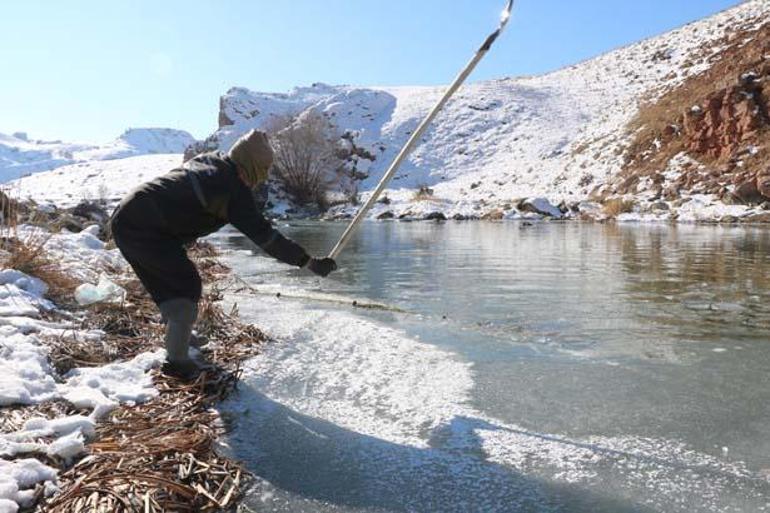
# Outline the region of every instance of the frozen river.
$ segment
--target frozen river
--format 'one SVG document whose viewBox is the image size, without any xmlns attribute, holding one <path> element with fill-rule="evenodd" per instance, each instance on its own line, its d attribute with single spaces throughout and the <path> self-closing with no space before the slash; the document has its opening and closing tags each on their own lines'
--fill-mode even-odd
<svg viewBox="0 0 770 513">
<path fill-rule="evenodd" d="M 770 230 L 750 228 L 588 225 L 584 224 L 368 223 L 339 260 L 341 270 L 326 281 L 295 271 L 257 254 L 245 240 L 231 233 L 218 237 L 229 263 L 258 293 L 229 295 L 227 302 L 237 302 L 243 318 L 262 327 L 278 340 L 247 366 L 241 393 L 223 406 L 237 421 L 229 441 L 235 455 L 260 478 L 248 500 L 255 511 L 298 512 L 554 512 L 577 513 L 673 512 L 770 512 Z M 337 223 L 300 223 L 280 228 L 318 254 L 327 253 L 345 226 Z"/>
</svg>

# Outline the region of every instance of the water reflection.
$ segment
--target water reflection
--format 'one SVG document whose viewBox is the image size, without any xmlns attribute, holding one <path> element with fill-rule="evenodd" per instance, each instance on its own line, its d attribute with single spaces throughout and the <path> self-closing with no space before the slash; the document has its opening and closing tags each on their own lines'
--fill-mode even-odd
<svg viewBox="0 0 770 513">
<path fill-rule="evenodd" d="M 357 235 L 339 261 L 343 271 L 316 287 L 328 292 L 362 295 L 374 300 L 394 303 L 406 310 L 500 331 L 508 328 L 516 339 L 523 330 L 531 343 L 553 344 L 578 351 L 617 339 L 619 329 L 630 338 L 647 337 L 652 329 L 660 342 L 681 340 L 729 343 L 766 340 L 770 320 L 770 233 L 763 229 L 743 228 L 552 224 L 529 226 L 513 224 L 459 223 L 370 223 Z M 335 242 L 345 225 L 334 223 L 315 224 L 301 223 L 282 228 L 317 254 L 324 254 Z M 242 238 L 232 238 L 232 245 L 250 247 Z"/>
<path fill-rule="evenodd" d="M 257 282 L 280 282 L 316 291 L 362 297 L 400 307 L 419 316 L 363 314 L 460 354 L 477 365 L 476 406 L 491 415 L 543 431 L 576 434 L 629 433 L 691 440 L 699 449 L 719 453 L 723 445 L 758 469 L 770 467 L 770 351 L 770 233 L 766 229 L 701 226 L 648 226 L 548 223 L 534 225 L 475 223 L 367 223 L 340 259 L 341 271 L 328 280 L 317 280 L 279 266 L 266 275 L 264 262 L 252 269 L 249 260 L 238 261 L 238 270 Z M 281 229 L 320 255 L 333 246 L 345 226 L 337 223 L 300 223 Z M 232 247 L 250 248 L 242 238 L 232 238 Z"/>
</svg>

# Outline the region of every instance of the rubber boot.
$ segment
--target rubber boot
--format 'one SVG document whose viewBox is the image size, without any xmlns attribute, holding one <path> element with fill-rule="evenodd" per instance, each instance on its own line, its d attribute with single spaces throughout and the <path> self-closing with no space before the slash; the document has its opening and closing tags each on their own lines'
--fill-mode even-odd
<svg viewBox="0 0 770 513">
<path fill-rule="evenodd" d="M 187 380 L 194 379 L 199 372 L 199 367 L 189 356 L 190 339 L 193 326 L 197 318 L 197 304 L 186 297 L 167 301 L 159 305 L 162 315 L 166 322 L 165 342 L 167 353 L 167 361 L 163 368 L 164 373 Z"/>
<path fill-rule="evenodd" d="M 196 330 L 192 330 L 189 341 L 189 346 L 193 348 L 200 349 L 207 346 L 210 343 L 207 337 L 198 333 Z M 161 317 L 164 324 L 168 323 L 167 315 L 163 312 L 164 308 L 161 306 Z M 171 303 L 171 301 L 163 304 Z"/>
</svg>

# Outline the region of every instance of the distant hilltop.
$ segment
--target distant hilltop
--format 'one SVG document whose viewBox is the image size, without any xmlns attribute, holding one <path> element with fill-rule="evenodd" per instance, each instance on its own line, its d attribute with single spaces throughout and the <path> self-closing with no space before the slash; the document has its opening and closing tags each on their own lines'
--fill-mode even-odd
<svg viewBox="0 0 770 513">
<path fill-rule="evenodd" d="M 186 131 L 164 128 L 130 128 L 112 142 L 102 145 L 69 143 L 58 140 L 54 141 L 33 140 L 25 132 L 16 132 L 12 135 L 0 134 L 0 182 L 6 182 L 31 174 L 54 169 L 72 164 L 97 160 L 111 160 L 149 154 L 182 154 L 185 148 L 195 143 L 194 137 Z"/>
</svg>

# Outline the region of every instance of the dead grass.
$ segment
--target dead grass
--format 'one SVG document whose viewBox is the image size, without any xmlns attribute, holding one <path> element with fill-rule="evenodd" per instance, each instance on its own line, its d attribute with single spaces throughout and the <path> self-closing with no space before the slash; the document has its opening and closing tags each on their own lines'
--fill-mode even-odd
<svg viewBox="0 0 770 513">
<path fill-rule="evenodd" d="M 78 282 L 61 268 L 59 264 L 49 257 L 45 247 L 51 235 L 39 229 L 26 234 L 0 238 L 0 265 L 4 268 L 17 270 L 31 276 L 37 277 L 48 285 L 47 297 L 61 304 L 70 303 Z"/>
<path fill-rule="evenodd" d="M 240 496 L 245 473 L 237 464 L 216 454 L 215 441 L 223 433 L 223 426 L 212 406 L 232 391 L 237 383 L 238 373 L 218 368 L 204 374 L 193 385 L 184 385 L 159 375 L 154 379 L 161 392 L 158 398 L 146 404 L 131 408 L 121 408 L 97 428 L 97 441 L 89 445 L 89 455 L 60 477 L 63 484 L 61 493 L 43 508 L 45 512 L 64 513 L 79 511 L 106 511 L 118 513 L 139 512 L 209 512 L 226 510 L 234 505 Z"/>
<path fill-rule="evenodd" d="M 0 190 L 0 266 L 7 269 L 13 269 L 38 278 L 45 282 L 49 287 L 47 295 L 52 300 L 62 303 L 71 302 L 74 291 L 78 284 L 76 280 L 64 272 L 58 264 L 48 256 L 45 247 L 52 235 L 44 229 L 33 229 L 20 232 L 19 226 L 22 216 L 30 219 L 35 218 L 34 209 L 14 198 L 12 192 Z"/>
<path fill-rule="evenodd" d="M 223 424 L 212 407 L 235 389 L 240 375 L 240 363 L 256 355 L 267 338 L 261 331 L 238 320 L 237 311 L 224 312 L 218 304 L 222 294 L 214 288 L 206 293 L 201 302 L 197 330 L 211 342 L 203 352 L 210 366 L 194 384 L 185 384 L 156 372 L 154 379 L 160 396 L 144 405 L 120 407 L 98 426 L 95 441 L 88 445 L 88 455 L 60 476 L 61 493 L 40 506 L 39 510 L 60 513 L 77 511 L 142 512 L 206 512 L 229 510 L 238 503 L 247 474 L 239 465 L 217 454 L 214 444 L 223 431 Z M 65 371 L 75 366 L 94 366 L 125 359 L 160 346 L 163 329 L 157 309 L 136 279 L 119 281 L 128 293 L 125 305 L 92 305 L 81 327 L 104 330 L 106 334 L 101 343 L 62 339 L 51 341 L 51 358 L 56 368 Z M 216 250 L 209 244 L 197 244 L 189 250 L 198 267 L 204 267 L 203 261 L 216 259 Z M 224 266 L 211 264 L 201 275 L 209 286 L 220 278 Z"/>
<path fill-rule="evenodd" d="M 41 418 L 52 419 L 68 415 L 73 415 L 86 412 L 75 408 L 69 403 L 63 400 L 55 400 L 44 403 L 33 405 L 25 405 L 6 407 L 2 409 L 3 414 L 0 418 L 0 434 L 9 434 L 21 430 L 26 422 L 33 418 Z"/>
<path fill-rule="evenodd" d="M 604 214 L 611 218 L 615 218 L 620 214 L 632 212 L 635 205 L 634 201 L 621 198 L 612 198 L 605 201 L 603 205 L 603 210 Z"/>
<path fill-rule="evenodd" d="M 212 364 L 194 384 L 187 385 L 157 373 L 154 378 L 161 395 L 154 400 L 135 407 L 121 407 L 97 428 L 96 441 L 88 446 L 89 455 L 61 476 L 62 492 L 42 510 L 57 513 L 77 511 L 81 508 L 91 511 L 129 512 L 140 511 L 154 512 L 221 511 L 233 506 L 240 496 L 245 473 L 240 466 L 216 453 L 215 441 L 223 433 L 223 424 L 212 406 L 226 397 L 235 389 L 240 375 L 240 363 L 258 353 L 266 337 L 260 330 L 239 323 L 234 312 L 226 313 L 215 303 L 219 298 L 218 293 L 211 293 L 202 303 L 199 331 L 210 339 L 210 348 L 204 351 Z"/>
<path fill-rule="evenodd" d="M 218 254 L 216 248 L 210 243 L 203 241 L 197 241 L 188 248 L 188 254 L 195 263 L 204 282 L 213 283 L 218 278 L 230 272 L 230 268 L 223 264 L 218 259 Z"/>
</svg>

